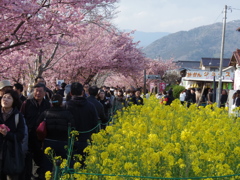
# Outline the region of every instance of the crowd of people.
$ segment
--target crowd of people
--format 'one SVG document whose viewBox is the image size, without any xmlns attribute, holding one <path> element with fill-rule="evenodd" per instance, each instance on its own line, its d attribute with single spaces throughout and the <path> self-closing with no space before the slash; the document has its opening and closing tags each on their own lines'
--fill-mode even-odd
<svg viewBox="0 0 240 180">
<path fill-rule="evenodd" d="M 45 148 L 50 147 L 55 151 L 55 155 L 66 159 L 67 152 L 65 147 L 68 143 L 68 129 L 71 128 L 84 133 L 80 133 L 74 145 L 73 155 L 78 153 L 84 157 L 81 162 L 84 167 L 84 158 L 86 155 L 83 150 L 88 146 L 92 133 L 98 132 L 101 129 L 105 129 L 115 112 L 125 107 L 133 105 L 143 105 L 142 88 L 135 89 L 133 87 L 127 90 L 119 87 L 108 87 L 104 86 L 100 88 L 86 84 L 82 85 L 81 83 L 75 82 L 71 84 L 62 83 L 61 85 L 57 84 L 53 90 L 47 89 L 46 82 L 43 77 L 36 77 L 34 87 L 29 91 L 26 97 L 23 94 L 23 84 L 17 83 L 12 85 L 9 80 L 4 80 L 0 81 L 0 98 L 1 102 L 0 121 L 0 180 L 18 180 L 44 179 L 44 175 L 46 171 L 52 171 L 53 165 L 43 152 Z M 212 104 L 215 100 L 212 88 L 204 90 L 191 88 L 184 90 L 180 93 L 179 98 L 182 104 L 187 104 L 188 108 L 191 104 L 196 103 L 200 105 Z M 7 154 L 9 150 L 9 144 L 15 142 L 15 138 L 18 143 L 21 143 L 21 150 L 24 156 L 24 165 L 19 173 L 10 173 L 6 170 Z M 170 105 L 174 99 L 173 96 L 173 89 L 171 88 L 156 95 L 164 105 Z M 44 140 L 39 139 L 36 129 L 44 120 L 46 123 L 47 134 Z M 223 90 L 220 101 L 222 108 L 226 106 L 228 98 L 227 90 Z M 237 91 L 232 98 L 235 106 L 240 106 L 240 91 Z"/>
<path fill-rule="evenodd" d="M 205 89 L 204 90 L 203 92 L 201 88 L 194 89 L 196 88 L 190 88 L 188 89 L 184 89 L 179 95 L 179 100 L 180 100 L 182 104 L 186 104 L 188 108 L 191 104 L 196 104 L 202 106 L 204 106 L 215 103 L 216 101 L 216 91 L 214 95 L 214 93 L 213 89 L 209 88 Z M 234 93 L 232 97 L 229 97 L 228 95 L 228 91 L 224 89 L 223 89 L 221 93 L 220 100 L 220 107 L 225 107 L 229 106 L 229 98 L 232 98 L 233 102 L 233 104 L 235 107 L 239 107 L 240 105 L 240 90 L 238 90 Z M 157 93 L 157 98 L 161 99 L 160 100 L 160 103 L 164 103 L 163 102 L 167 105 L 172 104 L 170 103 L 174 100 L 172 88 L 171 90 L 171 87 L 169 91 L 165 91 L 165 90 L 158 94 Z"/>
<path fill-rule="evenodd" d="M 17 180 L 45 179 L 44 176 L 46 171 L 52 171 L 53 165 L 43 152 L 46 147 L 50 147 L 55 151 L 55 155 L 66 159 L 66 149 L 63 147 L 67 145 L 68 137 L 68 129 L 69 127 L 81 132 L 86 132 L 79 134 L 77 140 L 74 145 L 74 149 L 73 154 L 79 154 L 83 156 L 82 164 L 84 165 L 84 156 L 86 155 L 83 150 L 88 146 L 88 142 L 92 134 L 99 131 L 98 125 L 101 124 L 100 129 L 104 129 L 115 112 L 123 108 L 134 104 L 139 105 L 143 105 L 143 99 L 141 96 L 141 89 L 132 88 L 128 90 L 124 88 L 114 87 L 116 88 L 104 86 L 100 88 L 86 84 L 82 85 L 81 83 L 75 82 L 71 84 L 62 83 L 61 86 L 57 84 L 53 90 L 47 89 L 46 82 L 43 77 L 37 77 L 31 91 L 28 92 L 27 97 L 23 96 L 23 84 L 17 83 L 12 85 L 8 80 L 0 81 L 0 97 L 1 101 L 0 122 L 0 179 Z M 5 156 L 7 149 L 7 144 L 14 143 L 14 137 L 16 137 L 18 143 L 21 143 L 22 148 L 20 149 L 23 153 L 24 157 L 24 164 L 21 173 L 10 173 L 5 170 L 5 162 L 7 162 L 7 157 Z M 39 140 L 36 130 L 39 125 L 42 121 L 46 122 L 47 135 L 44 140 Z"/>
</svg>

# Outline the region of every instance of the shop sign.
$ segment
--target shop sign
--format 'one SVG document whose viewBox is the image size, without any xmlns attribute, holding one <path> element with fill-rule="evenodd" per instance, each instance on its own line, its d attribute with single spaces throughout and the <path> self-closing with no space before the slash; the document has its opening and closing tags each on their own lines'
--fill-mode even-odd
<svg viewBox="0 0 240 180">
<path fill-rule="evenodd" d="M 146 75 L 146 79 L 161 79 L 160 75 Z"/>
<path fill-rule="evenodd" d="M 215 75 L 216 81 L 219 78 L 220 74 L 221 73 L 214 71 L 216 72 L 206 71 L 188 71 L 186 75 L 186 78 L 184 79 L 199 80 L 213 80 L 213 79 Z M 229 71 L 224 71 L 226 72 L 222 72 L 223 81 L 224 80 L 233 80 L 233 72 Z"/>
<path fill-rule="evenodd" d="M 159 83 L 159 92 L 163 91 L 163 89 L 164 91 L 166 87 L 166 83 Z"/>
</svg>

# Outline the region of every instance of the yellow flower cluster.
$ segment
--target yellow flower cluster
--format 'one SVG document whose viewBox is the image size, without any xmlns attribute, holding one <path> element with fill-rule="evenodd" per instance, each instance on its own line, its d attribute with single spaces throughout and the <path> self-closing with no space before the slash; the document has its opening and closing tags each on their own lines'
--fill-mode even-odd
<svg viewBox="0 0 240 180">
<path fill-rule="evenodd" d="M 181 105 L 180 101 L 176 100 L 169 106 L 159 104 L 158 100 L 154 98 L 150 98 L 149 100 L 145 100 L 145 106 L 138 106 L 134 105 L 117 114 L 116 116 L 115 125 L 106 127 L 106 131 L 102 131 L 92 136 L 92 146 L 87 147 L 86 151 L 89 155 L 86 160 L 86 172 L 90 173 L 103 174 L 128 175 L 135 176 L 162 177 L 169 178 L 174 177 L 178 178 L 224 176 L 239 173 L 240 161 L 240 123 L 238 118 L 235 122 L 229 115 L 226 109 L 218 108 L 213 106 L 201 107 L 191 106 L 188 108 Z M 121 180 L 126 178 L 119 176 L 102 176 L 95 179 L 104 179 L 108 180 L 115 179 Z M 77 170 L 80 164 L 75 164 Z M 79 178 L 85 179 L 82 174 Z M 138 179 L 129 177 L 126 179 Z"/>
<path fill-rule="evenodd" d="M 44 151 L 44 154 L 49 155 L 51 154 L 53 150 L 52 149 L 51 147 L 47 147 Z"/>
<path fill-rule="evenodd" d="M 69 133 L 73 136 L 78 136 L 79 134 L 79 132 L 75 130 L 73 130 Z"/>
<path fill-rule="evenodd" d="M 52 175 L 53 174 L 49 171 L 48 170 L 45 174 L 45 176 L 46 180 L 50 180 Z"/>
</svg>

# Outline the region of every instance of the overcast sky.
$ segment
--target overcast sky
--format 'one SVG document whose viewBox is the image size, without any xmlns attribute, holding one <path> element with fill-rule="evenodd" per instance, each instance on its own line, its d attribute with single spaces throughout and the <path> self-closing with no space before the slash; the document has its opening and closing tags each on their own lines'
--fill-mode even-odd
<svg viewBox="0 0 240 180">
<path fill-rule="evenodd" d="M 121 1 L 117 4 L 119 13 L 114 21 L 118 28 L 122 29 L 128 29 L 146 32 L 167 32 L 172 33 L 183 30 L 187 30 L 204 25 L 212 24 L 218 22 L 222 22 L 224 6 L 226 5 L 232 8 L 227 11 L 227 22 L 230 21 L 240 19 L 240 0 L 118 0 Z"/>
</svg>

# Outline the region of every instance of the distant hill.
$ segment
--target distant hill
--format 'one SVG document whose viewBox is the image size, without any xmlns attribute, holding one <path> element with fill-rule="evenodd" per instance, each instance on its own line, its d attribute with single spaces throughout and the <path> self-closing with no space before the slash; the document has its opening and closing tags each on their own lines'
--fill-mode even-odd
<svg viewBox="0 0 240 180">
<path fill-rule="evenodd" d="M 171 33 L 165 32 L 147 32 L 135 31 L 132 35 L 134 38 L 134 42 L 140 41 L 139 46 L 141 47 L 145 47 L 149 45 L 153 42 L 160 38 L 165 36 Z M 125 30 L 123 31 L 129 32 L 132 30 Z"/>
<path fill-rule="evenodd" d="M 176 60 L 199 60 L 203 57 L 216 57 L 216 58 L 220 57 L 221 46 L 222 32 L 222 23 L 215 23 L 215 24 L 203 26 L 187 31 L 181 31 L 176 33 L 170 34 L 155 41 L 145 48 L 143 50 L 147 57 L 153 58 L 153 59 L 157 58 L 168 59 L 173 58 Z M 237 28 L 240 27 L 240 20 L 234 20 L 236 21 L 227 22 L 226 27 L 225 41 L 224 58 L 230 58 L 233 51 L 240 47 L 240 32 L 236 31 Z"/>
</svg>

